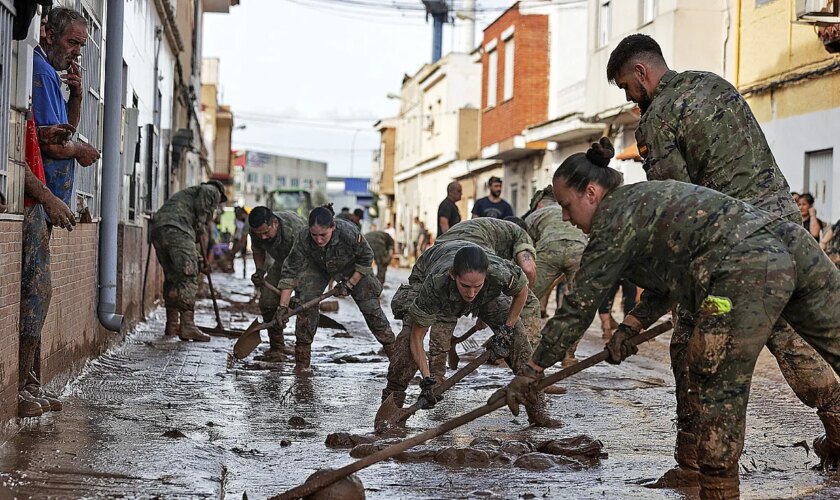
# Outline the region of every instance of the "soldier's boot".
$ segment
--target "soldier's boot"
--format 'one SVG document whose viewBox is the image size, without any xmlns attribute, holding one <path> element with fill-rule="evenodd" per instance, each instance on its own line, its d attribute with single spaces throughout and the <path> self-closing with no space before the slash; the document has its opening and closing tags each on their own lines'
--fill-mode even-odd
<svg viewBox="0 0 840 500">
<path fill-rule="evenodd" d="M 180 332 L 179 313 L 177 309 L 166 307 L 166 317 L 165 332 L 164 332 L 166 336 L 178 336 Z"/>
<path fill-rule="evenodd" d="M 36 417 L 40 417 L 43 413 L 42 407 L 26 390 L 20 390 L 18 394 L 18 408 L 17 415 L 19 418 Z"/>
<path fill-rule="evenodd" d="M 36 362 L 35 359 L 38 354 L 38 350 L 41 338 L 29 336 L 24 335 L 20 337 L 19 344 L 19 378 L 18 383 L 19 395 L 18 399 L 19 403 L 19 413 L 21 413 L 20 405 L 25 402 L 24 413 L 30 414 L 35 412 L 32 403 L 37 404 L 42 413 L 50 411 L 50 404 L 46 399 L 38 398 L 29 393 L 26 389 L 27 381 L 29 374 L 35 367 Z M 27 415 L 30 416 L 41 416 L 39 415 Z"/>
<path fill-rule="evenodd" d="M 533 405 L 526 405 L 525 408 L 529 423 L 535 427 L 558 428 L 564 424 L 558 419 L 554 419 L 549 416 L 546 407 L 545 393 L 541 392 L 537 396 L 537 402 Z"/>
<path fill-rule="evenodd" d="M 724 477 L 712 476 L 705 474 L 701 474 L 700 483 L 700 498 L 704 500 L 738 500 L 740 496 L 739 485 L 739 478 L 737 474 L 733 477 Z"/>
<path fill-rule="evenodd" d="M 820 468 L 825 471 L 838 469 L 838 461 L 840 461 L 840 413 L 825 411 L 818 411 L 817 414 L 825 427 L 825 433 L 813 440 L 813 445 L 815 453 L 820 459 Z"/>
<path fill-rule="evenodd" d="M 602 335 L 603 340 L 609 340 L 612 336 L 613 330 L 618 327 L 612 327 L 615 321 L 610 313 L 599 313 L 599 317 L 601 321 Z"/>
<path fill-rule="evenodd" d="M 192 340 L 195 341 L 206 342 L 210 341 L 210 336 L 200 331 L 194 323 L 194 311 L 180 311 L 180 327 L 179 338 L 184 341 Z"/>
<path fill-rule="evenodd" d="M 296 343 L 295 348 L 295 361 L 294 372 L 297 374 L 305 374 L 311 371 L 310 364 L 311 366 L 311 344 L 304 344 Z"/>
<path fill-rule="evenodd" d="M 283 332 L 283 327 L 279 325 L 275 325 L 268 329 L 269 343 L 269 349 L 262 354 L 255 357 L 254 359 L 258 361 L 269 362 L 282 362 L 287 360 L 287 354 Z"/>
<path fill-rule="evenodd" d="M 404 404 L 406 397 L 406 391 L 399 391 L 388 389 L 387 388 L 382 390 L 382 394 L 381 401 L 383 402 L 387 399 L 389 395 L 393 395 L 393 400 L 397 407 L 402 408 Z"/>
<path fill-rule="evenodd" d="M 675 451 L 675 456 L 678 466 L 667 471 L 657 480 L 643 486 L 650 488 L 665 488 L 670 489 L 679 488 L 683 489 L 690 488 L 699 488 L 701 476 L 699 469 L 697 458 L 697 451 L 698 441 L 696 435 L 683 431 L 678 431 L 677 435 Z"/>
<path fill-rule="evenodd" d="M 563 368 L 566 368 L 578 363 L 578 360 L 575 355 L 578 345 L 580 341 L 578 341 L 571 346 L 567 351 L 561 363 Z"/>
<path fill-rule="evenodd" d="M 25 390 L 34 397 L 44 399 L 48 402 L 50 406 L 49 411 L 62 411 L 63 406 L 57 395 L 49 391 L 43 389 L 40 382 L 35 375 L 34 372 L 30 372 L 26 382 Z"/>
</svg>

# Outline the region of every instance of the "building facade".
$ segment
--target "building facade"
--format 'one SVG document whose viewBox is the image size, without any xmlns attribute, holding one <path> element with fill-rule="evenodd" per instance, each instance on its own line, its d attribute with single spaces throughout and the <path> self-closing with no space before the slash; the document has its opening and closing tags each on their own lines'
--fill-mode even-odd
<svg viewBox="0 0 840 500">
<path fill-rule="evenodd" d="M 234 176 L 236 187 L 236 201 L 240 206 L 251 207 L 267 204 L 268 193 L 277 189 L 300 189 L 309 191 L 312 195 L 313 203 L 317 205 L 323 199 L 327 189 L 327 164 L 323 162 L 285 156 L 250 150 L 236 151 L 234 163 Z"/>
</svg>

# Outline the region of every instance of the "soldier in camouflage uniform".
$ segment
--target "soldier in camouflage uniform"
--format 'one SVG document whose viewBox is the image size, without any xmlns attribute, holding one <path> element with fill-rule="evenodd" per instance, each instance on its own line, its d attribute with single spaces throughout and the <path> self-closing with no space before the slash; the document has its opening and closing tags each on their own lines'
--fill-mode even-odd
<svg viewBox="0 0 840 500">
<path fill-rule="evenodd" d="M 550 186 L 538 192 L 532 197 L 531 210 L 525 217 L 529 234 L 535 243 L 536 253 L 537 278 L 532 290 L 540 302 L 541 317 L 545 317 L 548 299 L 551 291 L 562 278 L 570 283 L 579 266 L 580 260 L 587 243 L 587 238 L 582 231 L 563 219 L 562 209 L 554 199 Z M 575 355 L 577 344 L 567 351 L 566 358 L 562 360 L 563 367 L 577 362 Z"/>
<path fill-rule="evenodd" d="M 393 238 L 387 233 L 383 231 L 372 231 L 364 235 L 373 252 L 375 261 L 377 268 L 377 278 L 382 285 L 384 285 L 387 271 L 394 253 L 395 243 Z"/>
<path fill-rule="evenodd" d="M 260 291 L 259 307 L 265 322 L 274 318 L 279 302 L 278 295 L 263 285 L 266 281 L 275 287 L 280 280 L 283 263 L 290 252 L 297 235 L 306 228 L 306 222 L 294 212 L 285 211 L 271 212 L 267 207 L 257 206 L 250 212 L 248 219 L 249 234 L 251 238 L 254 262 L 256 266 L 256 272 L 251 276 L 251 280 Z M 264 354 L 255 359 L 271 362 L 283 361 L 285 346 L 282 326 L 276 325 L 268 330 L 269 348 Z M 270 265 L 267 264 L 267 255 L 273 260 Z M 297 322 L 296 329 L 301 328 Z"/>
<path fill-rule="evenodd" d="M 653 324 L 677 302 L 697 319 L 686 352 L 688 395 L 695 410 L 691 429 L 697 436 L 696 458 L 701 497 L 722 498 L 738 493 L 738 460 L 743 448 L 746 411 L 753 368 L 762 347 L 768 342 L 778 317 L 782 317 L 840 373 L 840 274 L 800 224 L 791 222 L 710 189 L 674 181 L 653 181 L 619 187 L 622 175 L 606 166 L 613 152 L 595 148 L 569 157 L 555 172 L 554 192 L 567 217 L 591 237 L 572 287 L 562 306 L 544 327 L 542 341 L 524 370 L 507 388 L 510 403 L 531 398 L 529 384 L 540 377 L 543 369 L 557 362 L 585 331 L 609 288 L 623 276 L 645 288 L 641 301 L 632 312 L 633 320 L 621 324 L 608 344 L 612 362 L 619 362 L 637 349 L 624 341 Z"/>
<path fill-rule="evenodd" d="M 361 222 L 364 216 L 364 211 L 361 209 L 356 209 L 352 212 L 342 210 L 339 214 L 335 215 L 335 219 L 339 219 L 347 221 L 353 223 L 360 231 L 362 227 Z"/>
<path fill-rule="evenodd" d="M 392 310 L 396 318 L 403 320 L 403 328 L 397 337 L 395 351 L 388 369 L 387 385 L 382 394 L 383 401 L 392 393 L 398 406 L 402 406 L 405 399 L 405 390 L 419 368 L 423 378 L 421 385 L 424 408 L 433 407 L 437 400 L 432 392 L 438 380 L 434 375 L 431 355 L 428 363 L 421 353 L 426 330 L 431 327 L 430 352 L 436 343 L 444 353 L 448 351 L 451 331 L 459 317 L 473 314 L 490 326 L 495 333 L 486 346 L 498 357 L 503 357 L 515 374 L 530 356 L 531 350 L 521 317 L 538 315 L 536 308 L 525 308 L 529 292 L 525 275 L 519 267 L 467 241 L 448 241 L 434 245 L 422 255 L 413 269 L 407 285 L 402 285 L 392 299 Z M 541 426 L 555 425 L 545 414 L 544 396 L 527 407 L 529 421 Z M 452 328 L 435 328 L 445 324 Z M 415 354 L 412 346 L 419 347 Z"/>
<path fill-rule="evenodd" d="M 606 76 L 626 92 L 627 99 L 638 103 L 643 113 L 635 136 L 649 180 L 674 179 L 707 187 L 751 204 L 784 219 L 801 224 L 801 218 L 791 196 L 789 187 L 774 158 L 763 132 L 745 100 L 731 84 L 715 74 L 695 71 L 677 72 L 668 69 L 657 43 L 646 35 L 631 35 L 621 42 L 610 57 Z M 804 404 L 818 409 L 818 415 L 826 427 L 828 439 L 840 448 L 840 385 L 823 359 L 781 320 L 766 344 L 776 359 L 787 382 Z M 686 359 L 690 336 L 697 323 L 683 308 L 679 308 L 671 346 L 671 359 L 677 385 L 678 436 L 675 457 L 684 470 L 696 470 L 695 459 L 696 438 L 691 431 L 693 412 L 688 399 Z"/>
<path fill-rule="evenodd" d="M 488 217 L 483 217 L 463 221 L 454 225 L 437 239 L 436 244 L 455 241 L 463 241 L 470 242 L 503 259 L 516 263 L 526 275 L 529 287 L 534 285 L 537 274 L 534 245 L 527 231 L 514 222 Z M 430 362 L 433 376 L 440 380 L 445 376 L 447 354 L 449 349 L 449 341 L 443 345 L 436 343 L 430 345 Z M 537 346 L 541 325 L 539 315 L 530 313 L 523 316 L 522 321 L 531 346 Z M 454 323 L 432 326 L 432 340 L 443 337 L 443 330 L 439 335 L 435 335 L 436 331 L 451 328 L 450 339 L 455 327 Z M 537 298 L 530 290 L 525 308 L 535 313 L 540 305 Z M 479 322 L 478 327 L 484 326 Z"/>
<path fill-rule="evenodd" d="M 331 280 L 335 280 L 339 289 L 339 296 L 351 295 L 362 313 L 370 330 L 383 347 L 385 354 L 390 358 L 393 351 L 394 335 L 379 303 L 382 286 L 372 275 L 373 251 L 354 224 L 340 219 L 334 219 L 331 211 L 324 207 L 317 207 L 309 214 L 308 227 L 300 231 L 290 252 L 283 265 L 278 286 L 282 291 L 276 315 L 287 313 L 292 290 L 297 290 L 298 300 L 302 303 L 320 295 Z M 311 345 L 318 326 L 318 308 L 314 307 L 297 316 L 295 355 L 297 372 L 308 371 L 311 361 Z"/>
<path fill-rule="evenodd" d="M 164 270 L 164 298 L 166 310 L 165 335 L 178 335 L 181 340 L 209 341 L 209 336 L 200 331 L 194 324 L 194 308 L 200 273 L 200 261 L 199 248 L 203 249 L 207 248 L 207 222 L 213 219 L 214 213 L 220 203 L 227 201 L 222 183 L 215 180 L 196 186 L 189 187 L 175 194 L 166 201 L 152 218 L 151 239 L 156 251 L 157 258 Z"/>
</svg>

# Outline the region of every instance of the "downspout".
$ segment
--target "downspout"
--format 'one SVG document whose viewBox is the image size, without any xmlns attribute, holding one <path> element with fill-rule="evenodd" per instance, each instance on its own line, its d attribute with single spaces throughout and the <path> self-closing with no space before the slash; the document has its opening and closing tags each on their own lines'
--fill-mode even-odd
<svg viewBox="0 0 840 500">
<path fill-rule="evenodd" d="M 124 317 L 116 312 L 117 249 L 117 232 L 120 209 L 119 197 L 120 189 L 120 153 L 122 66 L 124 2 L 120 0 L 114 0 L 107 3 L 105 76 L 104 99 L 102 177 L 100 209 L 101 215 L 98 253 L 99 257 L 99 267 L 98 271 L 99 287 L 98 317 L 102 326 L 110 331 L 120 332 Z"/>
</svg>

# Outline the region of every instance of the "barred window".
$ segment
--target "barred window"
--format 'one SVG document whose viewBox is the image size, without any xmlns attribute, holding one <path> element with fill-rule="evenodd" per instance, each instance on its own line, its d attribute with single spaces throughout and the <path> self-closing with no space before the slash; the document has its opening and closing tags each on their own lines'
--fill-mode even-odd
<svg viewBox="0 0 840 500">
<path fill-rule="evenodd" d="M 101 66 L 102 56 L 101 52 L 102 36 L 101 24 L 90 12 L 86 7 L 77 2 L 76 7 L 82 13 L 89 23 L 88 32 L 88 40 L 82 52 L 83 84 L 86 90 L 83 96 L 80 121 L 78 129 L 79 140 L 87 143 L 101 150 L 101 132 L 102 110 L 101 83 Z M 74 185 L 77 203 L 84 202 L 89 208 L 92 216 L 99 216 L 99 195 L 98 188 L 100 176 L 101 160 L 88 167 L 76 166 Z M 82 209 L 81 205 L 77 205 L 77 209 Z"/>
<path fill-rule="evenodd" d="M 12 74 L 11 55 L 13 17 L 11 12 L 4 4 L 0 2 L 0 194 L 4 199 L 4 205 L 8 204 L 12 207 L 12 192 L 10 178 L 10 162 L 8 161 L 9 131 L 10 97 L 10 90 Z"/>
</svg>

